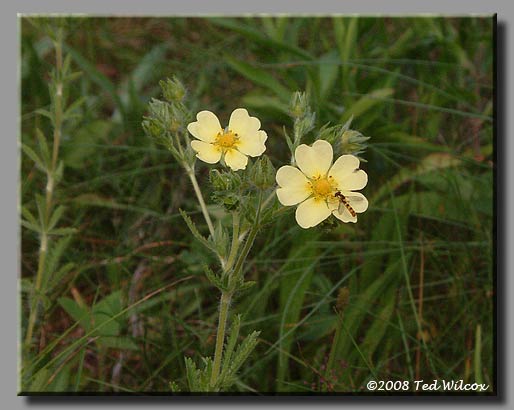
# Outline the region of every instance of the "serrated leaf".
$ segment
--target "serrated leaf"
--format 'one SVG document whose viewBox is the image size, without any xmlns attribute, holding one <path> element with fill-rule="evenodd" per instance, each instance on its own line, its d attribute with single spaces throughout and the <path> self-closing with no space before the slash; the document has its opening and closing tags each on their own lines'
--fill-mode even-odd
<svg viewBox="0 0 514 410">
<path fill-rule="evenodd" d="M 248 335 L 245 339 L 238 347 L 234 355 L 234 358 L 231 365 L 230 372 L 231 375 L 235 375 L 239 369 L 248 357 L 253 351 L 258 343 L 258 337 L 261 333 L 259 331 L 255 331 Z"/>
<path fill-rule="evenodd" d="M 225 381 L 230 373 L 231 365 L 231 360 L 239 335 L 241 320 L 241 315 L 236 315 L 233 319 L 228 340 L 226 346 L 222 364 L 222 371 L 220 377 L 220 383 L 226 387 L 230 387 L 225 385 Z"/>
<path fill-rule="evenodd" d="M 206 265 L 204 265 L 204 269 L 206 276 L 210 282 L 220 290 L 223 291 L 227 290 L 227 286 L 224 282 L 222 278 L 217 275 Z"/>
<path fill-rule="evenodd" d="M 179 211 L 186 224 L 195 238 L 199 241 L 207 248 L 213 252 L 217 257 L 218 255 L 217 250 L 213 243 L 204 238 L 199 232 L 196 227 L 196 226 L 189 216 L 188 216 L 186 212 L 181 209 L 179 209 Z"/>
<path fill-rule="evenodd" d="M 199 372 L 197 368 L 196 369 L 196 365 L 192 359 L 188 357 L 185 357 L 186 375 L 187 380 L 190 393 L 191 392 L 196 392 L 200 390 L 199 387 Z"/>
<path fill-rule="evenodd" d="M 252 287 L 258 282 L 254 281 L 248 281 L 246 282 L 242 282 L 237 288 L 238 291 L 244 291 L 251 288 Z"/>
</svg>

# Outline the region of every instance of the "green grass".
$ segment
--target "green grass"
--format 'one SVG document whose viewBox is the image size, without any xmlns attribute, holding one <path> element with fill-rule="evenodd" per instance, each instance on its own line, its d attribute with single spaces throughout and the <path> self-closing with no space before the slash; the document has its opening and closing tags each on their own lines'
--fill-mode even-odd
<svg viewBox="0 0 514 410">
<path fill-rule="evenodd" d="M 189 87 L 188 102 L 193 110 L 210 109 L 226 121 L 233 108 L 245 107 L 259 119 L 269 136 L 267 152 L 276 168 L 290 160 L 282 128 L 292 129 L 286 110 L 293 91 L 307 90 L 316 116 L 316 130 L 327 123 L 338 124 L 353 116 L 352 128 L 371 138 L 363 166 L 370 178 L 364 192 L 371 204 L 356 224 L 304 231 L 296 225 L 292 211 L 259 234 L 245 269 L 247 279 L 258 282 L 232 303 L 232 313 L 242 313 L 241 334 L 261 329 L 259 346 L 242 368 L 235 389 L 245 392 L 361 392 L 369 380 L 457 379 L 494 385 L 493 305 L 493 217 L 492 18 L 474 18 L 268 17 L 262 18 L 85 18 L 70 20 L 65 29 L 63 53 L 70 56 L 71 69 L 82 74 L 66 85 L 67 107 L 79 101 L 63 125 L 59 157 L 63 162 L 63 176 L 54 194 L 55 204 L 64 206 L 57 228 L 74 227 L 74 235 L 51 236 L 33 341 L 21 356 L 20 387 L 21 392 L 168 392 L 170 381 L 185 387 L 185 355 L 194 359 L 214 353 L 218 299 L 201 266 L 215 261 L 190 234 L 178 211 L 187 210 L 203 234 L 207 232 L 189 180 L 167 151 L 144 136 L 141 123 L 148 101 L 159 94 L 158 80 L 176 75 Z M 21 17 L 21 142 L 37 153 L 39 128 L 51 144 L 53 125 L 44 113 L 54 108 L 47 85 L 55 65 L 55 50 L 44 29 Z M 25 335 L 38 264 L 39 237 L 33 230 L 22 228 L 21 253 L 21 336 Z M 21 157 L 20 201 L 37 221 L 36 194 L 44 195 L 46 179 L 29 154 Z M 201 184 L 207 181 L 209 167 L 202 163 L 197 173 Z M 311 131 L 306 142 L 311 143 L 317 135 Z M 222 216 L 221 210 L 212 209 L 216 219 Z"/>
</svg>

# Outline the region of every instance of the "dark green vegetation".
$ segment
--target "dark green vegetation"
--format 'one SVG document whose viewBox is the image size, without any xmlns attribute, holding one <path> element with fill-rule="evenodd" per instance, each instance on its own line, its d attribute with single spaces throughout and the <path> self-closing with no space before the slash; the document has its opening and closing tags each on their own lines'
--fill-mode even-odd
<svg viewBox="0 0 514 410">
<path fill-rule="evenodd" d="M 318 125 L 344 123 L 353 115 L 352 128 L 372 137 L 362 167 L 370 176 L 364 192 L 371 205 L 356 224 L 304 231 L 295 223 L 293 211 L 278 224 L 268 226 L 256 241 L 246 268 L 246 278 L 258 283 L 233 302 L 232 312 L 243 313 L 242 332 L 261 329 L 260 343 L 241 371 L 237 389 L 246 392 L 365 392 L 367 380 L 460 380 L 494 385 L 493 264 L 492 18 L 307 18 L 221 19 L 89 18 L 68 20 L 62 32 L 63 64 L 56 60 L 56 50 L 40 21 L 21 18 L 21 142 L 26 146 L 21 162 L 20 199 L 25 208 L 21 233 L 21 357 L 20 392 L 168 392 L 170 382 L 185 386 L 185 357 L 213 354 L 219 296 L 204 276 L 201 264 L 214 262 L 189 232 L 177 209 L 185 209 L 206 233 L 189 179 L 168 152 L 145 137 L 140 124 L 150 97 L 159 97 L 158 80 L 176 74 L 187 86 L 192 110 L 210 109 L 226 122 L 233 108 L 246 107 L 268 133 L 267 152 L 276 168 L 290 161 L 282 129 L 292 127 L 286 109 L 293 90 L 307 90 Z M 71 76 L 63 88 L 64 101 L 57 100 L 51 71 Z M 62 176 L 48 202 L 46 173 L 56 172 L 62 160 Z M 58 114 L 62 131 L 57 161 L 52 162 L 52 142 Z M 32 306 L 37 306 L 31 337 L 25 342 Z M 206 181 L 209 166 L 198 164 L 198 179 Z M 47 238 L 43 261 L 39 250 L 43 235 Z M 221 209 L 211 208 L 214 219 L 222 217 Z"/>
</svg>

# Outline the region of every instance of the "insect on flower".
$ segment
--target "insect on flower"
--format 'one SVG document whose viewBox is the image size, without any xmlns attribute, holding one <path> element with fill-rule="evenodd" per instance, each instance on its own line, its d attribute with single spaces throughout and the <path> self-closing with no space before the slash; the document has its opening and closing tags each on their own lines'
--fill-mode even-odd
<svg viewBox="0 0 514 410">
<path fill-rule="evenodd" d="M 331 144 L 324 140 L 318 140 L 311 147 L 303 144 L 296 149 L 295 156 L 298 168 L 289 165 L 281 167 L 277 172 L 276 179 L 279 186 L 276 192 L 279 200 L 285 206 L 298 205 L 296 212 L 296 219 L 301 228 L 309 228 L 315 226 L 332 215 L 343 222 L 357 222 L 357 214 L 367 211 L 368 202 L 364 195 L 356 191 L 365 187 L 368 180 L 367 174 L 359 168 L 360 160 L 352 155 L 342 155 L 333 163 L 333 150 Z"/>
</svg>

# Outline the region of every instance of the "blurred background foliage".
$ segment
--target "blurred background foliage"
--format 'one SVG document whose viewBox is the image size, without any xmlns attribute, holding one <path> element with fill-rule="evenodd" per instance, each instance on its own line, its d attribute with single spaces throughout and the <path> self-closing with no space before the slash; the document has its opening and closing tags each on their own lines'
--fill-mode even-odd
<svg viewBox="0 0 514 410">
<path fill-rule="evenodd" d="M 242 333 L 262 329 L 257 351 L 242 370 L 236 388 L 243 392 L 364 392 L 367 380 L 461 379 L 494 384 L 493 137 L 493 19 L 489 18 L 260 17 L 254 18 L 68 18 L 64 30 L 63 53 L 70 56 L 71 67 L 82 74 L 65 86 L 69 104 L 79 101 L 63 125 L 59 157 L 64 163 L 63 177 L 55 193 L 55 203 L 65 206 L 59 225 L 76 228 L 73 235 L 53 239 L 44 269 L 41 305 L 32 341 L 21 357 L 20 390 L 24 392 L 168 392 L 170 381 L 184 387 L 184 357 L 213 354 L 218 296 L 204 276 L 200 264 L 213 261 L 191 237 L 178 212 L 179 207 L 188 211 L 199 225 L 203 221 L 187 178 L 168 152 L 145 138 L 140 124 L 150 98 L 159 96 L 158 80 L 176 75 L 187 85 L 189 103 L 194 111 L 205 109 L 218 113 L 224 123 L 234 108 L 244 107 L 260 119 L 269 136 L 267 150 L 276 168 L 289 160 L 282 127 L 292 128 L 287 109 L 292 92 L 305 89 L 310 95 L 318 129 L 326 123 L 339 124 L 353 117 L 352 128 L 371 137 L 362 167 L 370 176 L 365 192 L 371 206 L 356 225 L 343 223 L 331 230 L 298 228 L 292 212 L 257 238 L 245 275 L 258 283 L 233 303 L 233 312 L 243 312 Z M 44 113 L 52 105 L 48 85 L 56 61 L 52 42 L 35 17 L 20 17 L 21 143 L 36 150 L 38 129 L 50 137 L 54 126 Z M 21 324 L 24 337 L 38 263 L 38 233 L 21 228 Z M 45 178 L 29 156 L 21 155 L 20 201 L 32 215 L 38 214 L 35 194 L 45 192 Z M 198 166 L 199 179 L 207 182 L 208 165 Z M 215 219 L 223 219 L 222 209 L 210 208 Z M 308 144 L 316 138 L 316 132 L 310 132 Z"/>
</svg>

